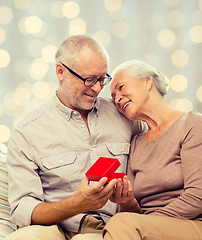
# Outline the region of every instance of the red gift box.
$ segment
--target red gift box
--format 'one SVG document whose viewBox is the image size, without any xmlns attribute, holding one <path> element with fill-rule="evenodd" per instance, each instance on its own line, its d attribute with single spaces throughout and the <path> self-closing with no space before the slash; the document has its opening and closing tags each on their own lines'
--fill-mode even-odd
<svg viewBox="0 0 202 240">
<path fill-rule="evenodd" d="M 126 175 L 123 173 L 115 173 L 115 172 L 120 165 L 121 165 L 118 159 L 112 158 L 100 157 L 91 167 L 86 173 L 86 175 L 89 181 L 99 181 L 102 177 L 106 177 L 108 178 L 107 182 L 110 182 L 112 179 L 117 178 L 115 179 L 121 178 L 123 181 L 123 177 Z"/>
</svg>

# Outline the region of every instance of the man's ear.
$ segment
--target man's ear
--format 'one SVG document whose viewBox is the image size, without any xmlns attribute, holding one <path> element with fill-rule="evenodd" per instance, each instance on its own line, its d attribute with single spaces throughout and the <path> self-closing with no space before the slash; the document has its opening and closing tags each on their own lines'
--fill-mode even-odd
<svg viewBox="0 0 202 240">
<path fill-rule="evenodd" d="M 145 84 L 148 90 L 150 91 L 152 88 L 153 84 L 153 80 L 152 76 L 147 76 L 145 79 Z"/>
<path fill-rule="evenodd" d="M 62 82 L 64 79 L 64 69 L 60 63 L 57 63 L 56 66 L 56 74 L 60 82 Z"/>
</svg>

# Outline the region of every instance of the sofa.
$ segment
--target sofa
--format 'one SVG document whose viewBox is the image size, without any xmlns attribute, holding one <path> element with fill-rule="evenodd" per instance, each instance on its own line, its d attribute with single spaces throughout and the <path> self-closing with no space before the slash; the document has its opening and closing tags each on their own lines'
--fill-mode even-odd
<svg viewBox="0 0 202 240">
<path fill-rule="evenodd" d="M 10 233 L 16 230 L 17 228 L 15 224 L 10 220 L 10 207 L 8 201 L 8 179 L 6 163 L 6 159 L 7 147 L 2 143 L 0 143 L 0 239 L 2 239 L 8 235 Z"/>
</svg>

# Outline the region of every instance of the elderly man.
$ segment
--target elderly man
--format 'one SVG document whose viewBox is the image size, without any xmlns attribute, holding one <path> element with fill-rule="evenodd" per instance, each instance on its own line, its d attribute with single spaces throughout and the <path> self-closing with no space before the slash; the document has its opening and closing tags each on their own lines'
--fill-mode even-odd
<svg viewBox="0 0 202 240">
<path fill-rule="evenodd" d="M 125 173 L 131 137 L 144 129 L 140 121 L 131 122 L 118 113 L 112 101 L 108 99 L 97 97 L 105 85 L 110 82 L 111 78 L 107 72 L 108 68 L 108 57 L 104 48 L 92 38 L 84 35 L 76 35 L 70 37 L 61 43 L 56 54 L 56 73 L 59 81 L 59 85 L 55 96 L 46 104 L 31 113 L 16 126 L 9 143 L 7 160 L 9 177 L 9 200 L 12 212 L 12 220 L 20 227 L 17 231 L 9 235 L 6 239 L 34 240 L 39 239 L 47 240 L 56 239 L 62 240 L 67 239 L 84 239 L 88 235 L 88 239 L 101 239 L 101 232 L 108 219 L 118 211 L 118 206 L 108 200 L 116 183 L 115 178 L 106 184 L 107 178 L 102 178 L 98 183 L 90 184 L 85 176 L 85 172 L 99 157 L 118 158 L 121 163 L 120 171 Z"/>
</svg>

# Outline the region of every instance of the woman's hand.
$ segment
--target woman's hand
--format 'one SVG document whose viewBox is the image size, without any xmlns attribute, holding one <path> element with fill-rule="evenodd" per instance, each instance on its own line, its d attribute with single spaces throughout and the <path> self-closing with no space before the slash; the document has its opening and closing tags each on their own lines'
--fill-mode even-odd
<svg viewBox="0 0 202 240">
<path fill-rule="evenodd" d="M 105 177 L 101 178 L 99 182 L 95 183 L 93 186 L 89 186 L 89 182 L 86 175 L 80 184 L 76 192 L 73 197 L 74 197 L 77 202 L 78 200 L 78 207 L 82 209 L 81 212 L 89 211 L 93 211 L 99 209 L 104 206 L 113 193 L 113 190 L 117 182 L 117 179 L 114 179 L 107 183 L 107 178 Z"/>
<path fill-rule="evenodd" d="M 141 213 L 141 210 L 137 201 L 134 197 L 132 186 L 130 181 L 129 181 L 127 176 L 124 176 L 123 181 L 120 179 L 117 180 L 117 183 L 113 193 L 111 197 L 110 198 L 111 201 L 119 204 L 121 208 L 121 211 L 137 212 Z"/>
</svg>

